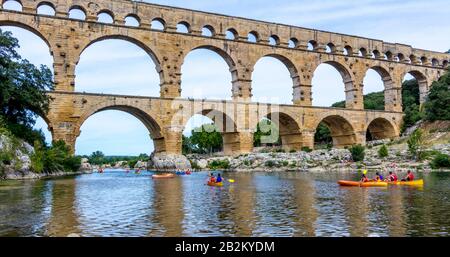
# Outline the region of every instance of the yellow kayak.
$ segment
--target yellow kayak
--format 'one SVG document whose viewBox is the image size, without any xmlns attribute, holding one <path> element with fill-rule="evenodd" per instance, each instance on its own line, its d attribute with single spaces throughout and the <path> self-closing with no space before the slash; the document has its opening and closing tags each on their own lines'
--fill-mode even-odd
<svg viewBox="0 0 450 257">
<path fill-rule="evenodd" d="M 422 179 L 418 180 L 410 181 L 401 181 L 391 182 L 387 182 L 391 185 L 399 185 L 416 186 L 423 186 L 424 184 L 424 180 Z"/>
<path fill-rule="evenodd" d="M 368 182 L 350 181 L 341 180 L 337 183 L 341 186 L 352 187 L 387 187 L 389 183 L 385 182 L 379 181 Z"/>
</svg>

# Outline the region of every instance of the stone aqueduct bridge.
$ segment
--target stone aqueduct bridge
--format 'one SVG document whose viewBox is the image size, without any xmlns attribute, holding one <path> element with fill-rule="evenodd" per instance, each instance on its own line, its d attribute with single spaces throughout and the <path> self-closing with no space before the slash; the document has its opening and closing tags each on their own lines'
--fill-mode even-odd
<svg viewBox="0 0 450 257">
<path fill-rule="evenodd" d="M 253 133 L 258 122 L 265 117 L 271 119 L 279 125 L 283 146 L 287 149 L 298 149 L 304 146 L 313 147 L 315 130 L 322 121 L 330 127 L 335 146 L 340 147 L 356 143 L 365 144 L 368 129 L 375 138 L 393 138 L 398 136 L 402 120 L 402 109 L 401 88 L 402 80 L 408 72 L 418 80 L 423 103 L 432 82 L 444 73 L 450 59 L 448 54 L 416 49 L 410 46 L 366 38 L 190 10 L 124 0 L 46 0 L 20 0 L 22 11 L 0 10 L 0 25 L 9 25 L 22 27 L 40 36 L 48 45 L 54 60 L 55 91 L 48 93 L 54 98 L 48 116 L 44 117 L 55 140 L 62 139 L 74 148 L 82 124 L 92 114 L 105 110 L 113 109 L 125 111 L 140 119 L 146 126 L 155 144 L 156 152 L 162 153 L 181 154 L 181 133 L 189 118 L 198 113 L 213 118 L 223 133 L 225 153 L 236 154 L 252 151 Z M 120 39 L 129 41 L 143 48 L 153 58 L 160 76 L 160 98 L 75 93 L 75 68 L 83 51 L 92 44 L 105 39 Z M 209 49 L 219 54 L 229 66 L 232 77 L 232 101 L 219 101 L 180 99 L 182 87 L 181 69 L 185 56 L 194 49 Z M 251 75 L 256 62 L 264 56 L 274 57 L 284 63 L 290 72 L 293 84 L 293 105 L 271 105 L 252 102 Z M 335 67 L 343 77 L 346 95 L 346 109 L 312 107 L 311 87 L 314 70 L 323 62 Z M 373 69 L 381 75 L 385 88 L 385 111 L 369 111 L 363 109 L 363 79 L 368 69 Z M 55 9 L 55 15 L 38 15 L 37 10 L 40 5 L 46 5 Z M 74 9 L 81 10 L 85 15 L 85 20 L 69 19 L 69 12 Z M 102 23 L 97 20 L 98 15 L 104 13 L 112 17 L 113 23 Z M 139 27 L 130 26 L 125 23 L 126 17 L 134 17 L 139 23 Z M 152 21 L 158 21 L 165 27 L 161 30 L 152 28 Z M 187 32 L 178 32 L 177 27 L 180 23 L 187 28 Z M 256 42 L 248 42 L 249 33 L 254 37 Z M 202 35 L 203 28 L 209 30 L 210 34 Z"/>
</svg>

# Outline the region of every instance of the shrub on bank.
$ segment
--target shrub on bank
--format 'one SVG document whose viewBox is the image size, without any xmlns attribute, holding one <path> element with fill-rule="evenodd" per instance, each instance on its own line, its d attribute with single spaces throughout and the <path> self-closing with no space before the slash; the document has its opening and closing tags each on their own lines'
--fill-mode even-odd
<svg viewBox="0 0 450 257">
<path fill-rule="evenodd" d="M 208 168 L 212 170 L 217 169 L 229 169 L 230 167 L 230 162 L 226 159 L 222 160 L 215 160 L 211 161 L 208 165 Z"/>
<path fill-rule="evenodd" d="M 408 146 L 408 150 L 412 157 L 420 161 L 424 159 L 423 152 L 424 138 L 422 129 L 416 129 L 409 137 L 407 142 Z"/>
<path fill-rule="evenodd" d="M 76 156 L 72 156 L 69 146 L 66 145 L 64 141 L 60 140 L 60 141 L 53 142 L 52 146 L 47 148 L 43 146 L 39 141 L 35 141 L 34 149 L 34 153 L 30 156 L 31 162 L 31 167 L 33 171 L 39 173 L 46 172 L 51 173 L 61 171 L 70 172 L 74 172 L 78 171 L 81 165 L 81 157 Z"/>
<path fill-rule="evenodd" d="M 434 169 L 445 168 L 450 168 L 450 156 L 445 154 L 440 153 L 436 155 L 431 163 L 431 167 Z"/>
<path fill-rule="evenodd" d="M 388 153 L 388 149 L 386 145 L 384 145 L 378 150 L 378 154 L 380 158 L 384 158 L 388 156 L 389 152 Z"/>
<path fill-rule="evenodd" d="M 271 160 L 269 160 L 265 162 L 265 166 L 271 168 L 275 166 L 275 162 Z"/>
<path fill-rule="evenodd" d="M 313 151 L 311 148 L 307 147 L 302 147 L 301 151 L 302 150 L 304 152 L 305 152 L 309 153 Z"/>
<path fill-rule="evenodd" d="M 351 153 L 353 161 L 358 162 L 363 161 L 365 156 L 365 147 L 361 145 L 354 145 L 349 149 Z"/>
</svg>

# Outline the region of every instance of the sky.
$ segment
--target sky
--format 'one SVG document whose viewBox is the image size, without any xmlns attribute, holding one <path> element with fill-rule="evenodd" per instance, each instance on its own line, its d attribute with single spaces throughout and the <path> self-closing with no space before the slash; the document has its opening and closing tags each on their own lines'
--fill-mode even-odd
<svg viewBox="0 0 450 257">
<path fill-rule="evenodd" d="M 155 0 L 147 2 L 180 7 L 293 25 L 384 40 L 384 41 L 408 44 L 414 47 L 443 52 L 450 48 L 450 27 L 444 22 L 450 9 L 450 0 L 409 0 L 318 0 L 314 1 L 298 0 L 229 0 L 225 1 L 205 0 L 173 0 L 159 1 Z M 92 45 L 84 51 L 76 70 L 75 91 L 150 96 L 159 96 L 159 78 L 152 60 L 141 48 L 126 41 L 114 40 L 107 40 Z M 81 132 L 76 144 L 76 154 L 86 155 L 99 149 L 108 155 L 136 155 L 142 153 L 150 154 L 154 149 L 148 131 L 140 121 L 129 114 L 118 111 L 103 111 L 92 116 L 81 126 Z M 190 97 L 216 99 L 231 99 L 231 75 L 225 61 L 216 53 L 206 50 L 196 50 L 188 54 L 182 67 L 182 97 Z M 257 62 L 252 76 L 253 100 L 261 102 L 292 103 L 292 81 L 285 66 L 276 59 L 266 57 Z M 344 87 L 341 76 L 333 67 L 323 64 L 315 71 L 313 79 L 313 106 L 329 106 L 333 103 L 345 99 Z M 0 27 L 4 30 L 12 31 L 14 36 L 18 38 L 21 46 L 18 53 L 36 65 L 44 64 L 51 67 L 52 61 L 48 48 L 42 40 L 30 32 L 14 27 Z M 364 81 L 364 94 L 384 90 L 380 76 L 370 69 Z M 197 115 L 188 122 L 184 134 L 188 136 L 192 128 L 209 121 L 205 118 Z M 49 143 L 51 138 L 44 120 L 39 118 L 35 128 L 42 128 Z M 11 7 L 13 2 L 9 1 L 3 7 Z"/>
</svg>

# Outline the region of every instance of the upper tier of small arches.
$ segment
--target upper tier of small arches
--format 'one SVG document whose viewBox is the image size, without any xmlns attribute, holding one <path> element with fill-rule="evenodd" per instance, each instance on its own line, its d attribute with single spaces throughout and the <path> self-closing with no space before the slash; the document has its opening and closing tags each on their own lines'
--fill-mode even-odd
<svg viewBox="0 0 450 257">
<path fill-rule="evenodd" d="M 142 4 L 131 1 L 135 7 L 126 12 L 127 8 L 120 8 L 120 13 L 102 6 L 104 1 L 98 1 L 93 9 L 92 2 L 80 0 L 68 1 L 63 4 L 58 0 L 37 1 L 29 0 L 3 0 L 1 8 L 27 12 L 34 12 L 40 15 L 48 15 L 95 22 L 148 29 L 174 33 L 181 33 L 213 38 L 268 45 L 275 47 L 280 47 L 313 51 L 323 53 L 375 59 L 440 68 L 447 68 L 450 57 L 445 54 L 416 49 L 402 45 L 386 43 L 380 41 L 325 32 L 315 33 L 318 31 L 290 27 L 290 33 L 283 33 L 282 28 L 287 27 L 282 25 L 265 23 L 255 24 L 255 21 L 240 22 L 228 25 L 219 19 L 211 19 L 207 13 L 205 19 L 200 20 L 175 18 L 179 15 L 164 15 L 156 9 L 151 12 L 137 11 L 137 7 L 164 8 L 156 5 Z M 330 38 L 329 34 L 334 35 L 338 39 L 333 42 L 328 42 L 323 38 Z M 6 2 L 15 8 L 5 6 Z M 275 30 L 270 26 L 276 26 Z"/>
</svg>

